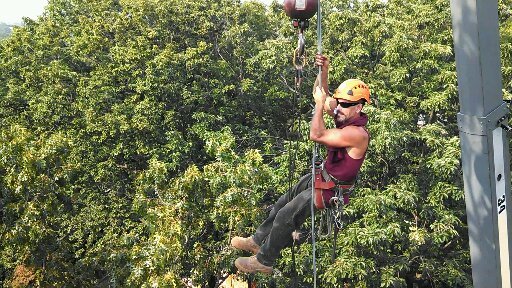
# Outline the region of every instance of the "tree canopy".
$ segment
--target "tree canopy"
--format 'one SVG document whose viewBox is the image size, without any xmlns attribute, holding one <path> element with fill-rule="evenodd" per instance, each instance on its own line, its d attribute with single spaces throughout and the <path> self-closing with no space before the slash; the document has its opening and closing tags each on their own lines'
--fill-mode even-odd
<svg viewBox="0 0 512 288">
<path fill-rule="evenodd" d="M 270 204 L 289 189 L 289 183 L 309 169 L 312 143 L 306 139 L 310 114 L 311 90 L 316 74 L 312 59 L 315 52 L 315 26 L 306 30 L 308 62 L 299 99 L 295 95 L 291 59 L 297 35 L 281 6 L 275 2 L 267 7 L 260 3 L 229 0 L 74 0 L 50 0 L 43 15 L 36 20 L 28 19 L 0 44 L 0 283 L 4 286 L 85 287 L 108 286 L 217 287 L 227 275 L 236 271 L 232 262 L 241 254 L 228 246 L 233 235 L 249 236 L 266 215 Z M 331 58 L 330 84 L 333 88 L 347 78 L 360 78 L 370 85 L 375 104 L 363 108 L 369 116 L 370 146 L 355 192 L 345 210 L 345 225 L 338 235 L 338 258 L 330 262 L 331 239 L 318 241 L 318 275 L 323 287 L 470 287 L 472 283 L 456 114 L 458 107 L 449 0 L 363 0 L 322 0 L 323 52 Z M 505 98 L 512 92 L 511 2 L 499 1 L 503 86 Z M 288 287 L 293 278 L 290 249 L 285 249 L 276 267 L 281 273 L 272 277 L 257 275 L 255 279 L 261 287 Z M 296 254 L 298 284 L 305 288 L 312 284 L 311 244 L 304 243 Z M 289 179 L 292 160 L 295 172 Z"/>
</svg>

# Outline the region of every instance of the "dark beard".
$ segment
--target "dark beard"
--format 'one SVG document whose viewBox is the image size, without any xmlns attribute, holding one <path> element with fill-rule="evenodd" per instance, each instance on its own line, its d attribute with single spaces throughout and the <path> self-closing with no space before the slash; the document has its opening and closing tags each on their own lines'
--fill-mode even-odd
<svg viewBox="0 0 512 288">
<path fill-rule="evenodd" d="M 338 117 L 335 117 L 334 122 L 335 122 L 335 126 L 337 127 L 341 127 L 342 125 L 346 123 L 347 119 L 346 116 L 344 120 L 339 120 Z"/>
</svg>

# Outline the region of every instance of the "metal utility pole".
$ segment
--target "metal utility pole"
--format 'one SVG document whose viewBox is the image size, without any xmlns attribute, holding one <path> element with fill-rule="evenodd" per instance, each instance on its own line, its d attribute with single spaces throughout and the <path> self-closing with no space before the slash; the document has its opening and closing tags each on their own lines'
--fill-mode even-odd
<svg viewBox="0 0 512 288">
<path fill-rule="evenodd" d="M 511 238 L 509 232 L 512 221 L 511 215 L 512 211 L 508 205 L 512 204 L 510 192 L 510 159 L 507 135 L 502 127 L 508 128 L 507 121 L 508 108 L 502 97 L 502 81 L 500 59 L 497 0 L 450 0 L 460 104 L 458 116 L 462 155 L 463 174 L 473 280 L 474 288 L 511 287 Z"/>
</svg>

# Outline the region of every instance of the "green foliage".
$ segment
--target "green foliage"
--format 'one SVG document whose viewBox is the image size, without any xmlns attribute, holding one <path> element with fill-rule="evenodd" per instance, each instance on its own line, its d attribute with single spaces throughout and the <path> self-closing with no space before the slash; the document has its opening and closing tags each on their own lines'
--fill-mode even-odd
<svg viewBox="0 0 512 288">
<path fill-rule="evenodd" d="M 297 35 L 278 3 L 266 7 L 258 2 L 170 0 L 101 0 L 87 1 L 51 0 L 42 16 L 36 21 L 28 19 L 0 44 L 0 283 L 5 287 L 28 281 L 27 285 L 59 287 L 123 286 L 148 287 L 214 286 L 235 270 L 231 262 L 240 254 L 228 247 L 232 236 L 252 234 L 275 199 L 287 191 L 300 174 L 309 171 L 311 140 L 306 142 L 311 88 L 317 67 L 306 65 L 302 96 L 294 100 L 293 71 L 290 61 Z M 345 227 L 338 236 L 338 257 L 332 264 L 329 258 L 332 242 L 323 239 L 317 243 L 318 275 L 323 287 L 471 287 L 471 278 L 456 115 L 458 108 L 449 1 L 373 1 L 324 1 L 323 6 L 323 47 L 331 62 L 330 84 L 334 87 L 347 78 L 361 78 L 370 85 L 374 103 L 364 108 L 370 119 L 371 142 L 357 188 L 346 211 Z M 504 97 L 511 98 L 511 49 L 510 0 L 499 2 Z M 286 248 L 275 267 L 283 273 L 274 277 L 255 276 L 260 287 L 288 287 L 291 280 L 291 250 Z M 297 273 L 301 286 L 311 285 L 311 245 L 305 242 L 296 253 Z M 306 31 L 308 55 L 314 55 L 315 19 L 311 19 L 312 27 Z M 289 180 L 290 164 L 295 168 Z"/>
<path fill-rule="evenodd" d="M 74 1 L 56 0 L 50 2 L 43 16 L 36 21 L 26 19 L 25 25 L 15 30 L 13 36 L 0 43 L 0 116 L 2 139 L 0 178 L 2 190 L 1 263 L 2 284 L 17 283 L 16 267 L 28 267 L 35 272 L 34 282 L 44 286 L 146 285 L 150 282 L 179 287 L 183 278 L 193 277 L 199 283 L 219 273 L 215 265 L 203 269 L 211 255 L 211 249 L 222 237 L 225 226 L 221 221 L 240 219 L 246 216 L 226 214 L 216 195 L 228 187 L 233 187 L 222 199 L 241 203 L 234 195 L 244 195 L 256 188 L 251 184 L 239 192 L 230 179 L 216 181 L 217 169 L 233 171 L 232 163 L 239 162 L 239 176 L 246 182 L 252 179 L 263 160 L 255 150 L 246 150 L 261 145 L 269 148 L 282 146 L 278 137 L 286 128 L 286 113 L 279 113 L 292 101 L 280 93 L 263 93 L 269 82 L 273 83 L 272 91 L 283 91 L 281 79 L 267 74 L 261 69 L 279 73 L 286 62 L 271 66 L 249 58 L 265 47 L 265 54 L 281 60 L 282 43 L 266 42 L 274 33 L 263 5 L 255 3 L 236 5 L 230 1 Z M 183 207 L 175 211 L 171 196 L 183 189 L 179 181 L 183 175 L 194 175 L 192 167 L 196 167 L 212 179 L 213 192 L 199 188 L 206 183 L 198 178 L 195 190 L 188 191 L 191 197 L 182 199 Z M 205 227 L 218 234 L 215 238 L 201 238 Z M 195 207 L 197 191 L 204 191 L 202 207 Z M 201 208 L 215 213 L 200 221 Z M 207 165 L 216 159 L 226 168 Z M 264 130 L 269 121 L 275 124 L 269 132 Z M 247 163 L 235 159 L 240 152 Z M 221 134 L 216 133 L 222 127 L 230 127 Z M 198 210 L 195 214 L 188 214 L 191 207 Z M 194 216 L 203 224 L 195 226 Z M 214 138 L 225 134 L 220 142 Z M 272 179 L 268 184 L 283 182 Z"/>
</svg>

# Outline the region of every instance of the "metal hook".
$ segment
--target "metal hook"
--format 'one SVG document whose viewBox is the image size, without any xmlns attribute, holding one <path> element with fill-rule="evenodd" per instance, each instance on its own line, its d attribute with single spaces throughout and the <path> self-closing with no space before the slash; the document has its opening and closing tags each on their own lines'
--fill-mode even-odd
<svg viewBox="0 0 512 288">
<path fill-rule="evenodd" d="M 297 47 L 298 52 L 298 57 L 303 57 L 305 50 L 305 39 L 302 31 L 301 31 L 298 36 Z"/>
</svg>

